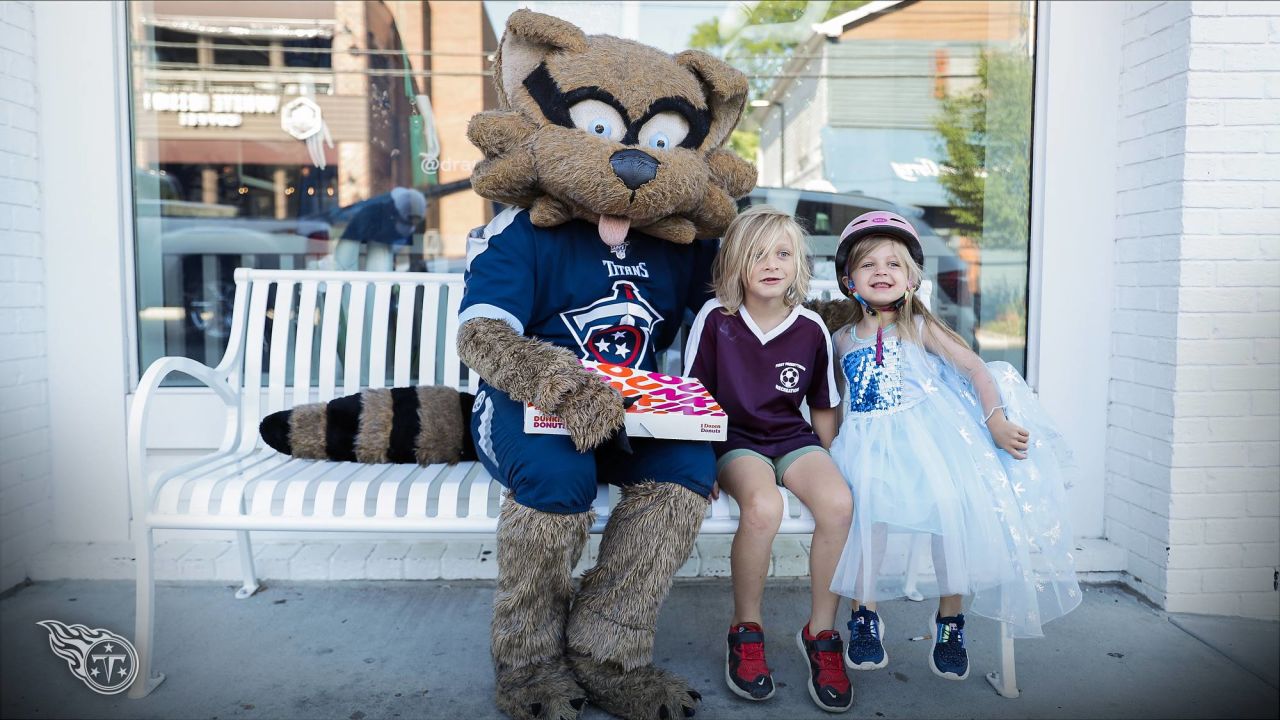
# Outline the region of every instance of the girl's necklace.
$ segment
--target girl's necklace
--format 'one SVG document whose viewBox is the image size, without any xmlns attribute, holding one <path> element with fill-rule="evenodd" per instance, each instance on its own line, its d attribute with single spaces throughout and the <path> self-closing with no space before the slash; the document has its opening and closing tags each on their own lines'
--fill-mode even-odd
<svg viewBox="0 0 1280 720">
<path fill-rule="evenodd" d="M 896 321 L 887 326 L 881 327 L 877 327 L 875 338 L 876 345 L 875 360 L 877 366 L 883 366 L 883 334 L 885 329 L 891 329 L 896 326 Z M 850 329 L 850 331 L 856 341 L 861 342 L 869 342 L 872 338 L 862 338 L 857 335 L 856 331 L 856 327 Z"/>
<path fill-rule="evenodd" d="M 856 325 L 851 328 L 851 332 L 856 342 L 870 342 L 875 336 L 870 336 L 866 338 L 863 338 L 857 335 L 856 330 Z M 883 330 L 893 329 L 896 325 L 896 321 L 882 328 L 877 328 L 877 335 L 881 334 Z"/>
</svg>

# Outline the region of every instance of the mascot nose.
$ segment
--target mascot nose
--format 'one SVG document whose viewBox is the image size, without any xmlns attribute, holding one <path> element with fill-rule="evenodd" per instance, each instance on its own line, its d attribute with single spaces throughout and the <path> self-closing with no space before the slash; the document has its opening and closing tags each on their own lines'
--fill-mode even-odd
<svg viewBox="0 0 1280 720">
<path fill-rule="evenodd" d="M 655 178 L 658 165 L 658 161 L 648 154 L 642 151 L 634 149 L 616 151 L 611 157 L 610 163 L 615 173 L 630 190 L 635 190 Z"/>
</svg>

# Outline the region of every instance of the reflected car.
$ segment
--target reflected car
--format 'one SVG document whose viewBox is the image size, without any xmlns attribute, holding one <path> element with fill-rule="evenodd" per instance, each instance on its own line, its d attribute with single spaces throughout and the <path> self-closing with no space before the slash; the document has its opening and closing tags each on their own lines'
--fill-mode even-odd
<svg viewBox="0 0 1280 720">
<path fill-rule="evenodd" d="M 967 275 L 969 267 L 946 243 L 933 227 L 921 219 L 920 209 L 856 193 L 837 193 L 776 187 L 758 187 L 738 201 L 740 210 L 755 205 L 766 204 L 793 215 L 809 233 L 809 254 L 817 287 L 829 286 L 834 293 L 836 277 L 834 257 L 839 241 L 839 234 L 850 221 L 864 213 L 875 210 L 889 211 L 906 217 L 918 231 L 925 256 L 925 276 L 933 281 L 932 311 L 972 342 L 974 323 L 973 300 L 968 287 Z"/>
</svg>

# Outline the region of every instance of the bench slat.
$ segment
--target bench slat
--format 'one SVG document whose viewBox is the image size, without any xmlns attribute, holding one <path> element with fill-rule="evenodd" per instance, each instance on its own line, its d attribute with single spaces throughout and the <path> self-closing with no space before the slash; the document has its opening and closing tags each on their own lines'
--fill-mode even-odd
<svg viewBox="0 0 1280 720">
<path fill-rule="evenodd" d="M 286 486 L 281 515 L 291 517 L 299 517 L 304 516 L 307 491 L 315 485 L 317 480 L 326 473 L 334 468 L 331 464 L 318 461 L 303 460 L 297 462 L 306 463 L 305 467 L 296 474 L 291 476 Z"/>
<path fill-rule="evenodd" d="M 488 517 L 489 499 L 489 486 L 491 479 L 488 473 L 484 471 L 482 466 L 476 466 L 468 474 L 469 479 L 468 488 L 468 502 L 467 517 L 474 519 L 484 518 Z"/>
<path fill-rule="evenodd" d="M 286 463 L 293 458 L 282 456 L 268 449 L 263 449 L 235 463 L 228 473 L 221 475 L 219 479 L 226 480 L 218 506 L 218 516 L 237 516 L 244 515 L 247 508 L 244 495 L 249 485 L 258 477 Z"/>
<path fill-rule="evenodd" d="M 241 418 L 262 418 L 260 410 L 261 400 L 260 396 L 266 308 L 270 289 L 270 283 L 253 283 L 251 287 L 251 296 L 247 330 L 244 374 L 242 378 L 241 411 Z M 251 448 L 257 446 L 257 422 L 244 422 L 241 428 L 241 447 Z"/>
<path fill-rule="evenodd" d="M 421 326 L 420 337 L 424 339 L 421 345 L 419 356 L 418 384 L 426 385 L 435 384 L 436 380 L 436 349 L 434 343 L 428 343 L 425 338 L 437 338 L 438 316 L 443 285 L 437 283 L 424 284 L 423 309 L 421 319 Z"/>
<path fill-rule="evenodd" d="M 327 402 L 336 396 L 336 387 L 337 343 L 340 317 L 342 307 L 343 283 L 334 281 L 325 281 L 325 297 L 319 361 L 320 361 L 318 402 Z"/>
<path fill-rule="evenodd" d="M 397 501 L 401 494 L 408 492 L 406 488 L 418 483 L 425 483 L 420 467 L 411 465 L 402 465 L 390 476 L 384 479 L 377 490 L 376 505 L 373 510 L 373 517 L 397 517 L 396 507 Z"/>
<path fill-rule="evenodd" d="M 285 408 L 285 389 L 287 377 L 286 366 L 290 349 L 294 282 L 281 282 L 276 285 L 276 294 L 272 322 L 270 359 L 268 374 L 268 412 L 275 412 Z"/>
<path fill-rule="evenodd" d="M 308 403 L 310 399 L 312 350 L 316 308 L 318 283 L 313 281 L 300 282 L 300 294 L 296 336 L 294 347 L 294 365 L 292 406 Z"/>
<path fill-rule="evenodd" d="M 439 520 L 458 519 L 458 514 L 457 500 L 461 483 L 469 471 L 467 464 L 460 463 L 451 467 L 439 480 L 439 491 L 435 518 Z"/>
<path fill-rule="evenodd" d="M 463 293 L 463 283 L 449 283 L 447 289 L 448 295 L 447 302 L 446 321 L 444 349 L 444 384 L 455 388 L 460 386 L 460 364 L 457 353 L 458 316 Z"/>
<path fill-rule="evenodd" d="M 353 474 L 345 485 L 346 491 L 342 501 L 343 509 L 342 517 L 353 518 L 363 517 L 367 491 L 370 485 L 374 481 L 391 466 L 386 464 L 371 464 L 363 466 Z M 341 492 L 341 484 L 337 488 Z"/>
<path fill-rule="evenodd" d="M 364 283 L 352 283 L 350 287 L 350 300 L 346 314 L 347 326 L 345 337 L 344 379 L 343 396 L 355 394 L 361 389 L 361 371 L 364 358 L 363 349 L 363 340 L 365 315 L 364 311 L 368 286 Z"/>
<path fill-rule="evenodd" d="M 388 320 L 392 287 L 392 283 L 383 281 L 375 284 L 374 300 L 371 318 L 368 379 L 367 388 L 384 388 L 386 380 L 386 352 L 388 340 Z"/>
<path fill-rule="evenodd" d="M 420 286 L 416 283 L 412 284 L 405 283 L 401 285 L 398 299 L 394 354 L 393 387 L 405 387 L 411 384 L 410 365 L 413 346 L 413 319 L 415 310 L 417 293 Z M 423 342 L 424 349 L 435 344 Z"/>
<path fill-rule="evenodd" d="M 311 504 L 311 518 L 335 518 L 337 514 L 337 504 L 338 488 L 361 469 L 369 468 L 369 465 L 361 465 L 356 462 L 339 462 L 337 473 L 326 473 L 317 485 L 315 498 Z"/>
</svg>

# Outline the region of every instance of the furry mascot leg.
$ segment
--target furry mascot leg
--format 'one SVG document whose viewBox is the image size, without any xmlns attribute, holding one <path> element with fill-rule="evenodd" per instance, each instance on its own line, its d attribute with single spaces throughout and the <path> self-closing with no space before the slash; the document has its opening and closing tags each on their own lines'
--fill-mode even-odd
<svg viewBox="0 0 1280 720">
<path fill-rule="evenodd" d="M 677 570 L 687 560 L 709 501 L 685 488 L 671 483 L 648 482 L 622 488 L 623 496 L 612 513 L 604 533 L 597 565 L 585 573 L 569 620 L 569 655 L 576 675 L 591 703 L 617 716 L 630 719 L 647 719 L 691 717 L 701 696 L 682 679 L 651 664 L 656 618 Z"/>
<path fill-rule="evenodd" d="M 521 506 L 508 496 L 502 507 L 497 531 L 498 577 L 491 633 L 491 649 L 496 675 L 496 704 L 514 720 L 575 720 L 587 694 L 577 683 L 565 659 L 565 628 L 573 591 L 571 573 L 587 541 L 593 516 L 591 512 L 567 515 L 548 513 Z"/>
</svg>

